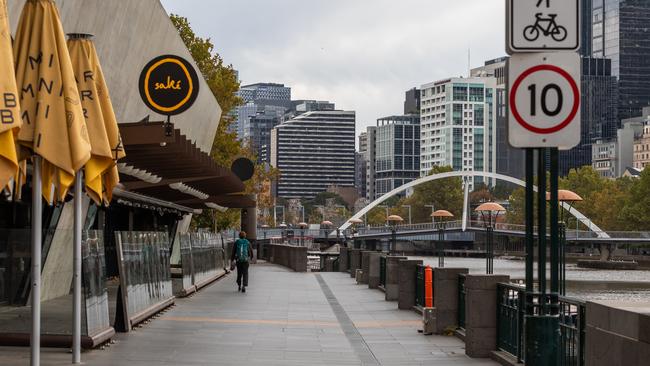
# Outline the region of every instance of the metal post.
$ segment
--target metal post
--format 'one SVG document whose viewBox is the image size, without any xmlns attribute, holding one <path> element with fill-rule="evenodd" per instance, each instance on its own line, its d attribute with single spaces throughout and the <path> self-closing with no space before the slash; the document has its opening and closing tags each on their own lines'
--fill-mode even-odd
<svg viewBox="0 0 650 366">
<path fill-rule="evenodd" d="M 74 200 L 74 222 L 73 226 L 74 230 L 73 236 L 74 240 L 73 255 L 73 314 L 72 359 L 74 364 L 81 363 L 81 271 L 82 219 L 82 196 L 83 174 L 81 170 L 75 175 Z"/>
<path fill-rule="evenodd" d="M 395 225 L 392 229 L 392 241 L 391 239 L 392 248 L 389 248 L 389 255 L 393 253 L 396 249 L 396 229 Z"/>
<path fill-rule="evenodd" d="M 545 149 L 541 148 L 538 154 L 538 208 L 538 274 L 539 292 L 543 300 L 546 294 L 546 162 Z M 542 301 L 542 313 L 546 314 L 546 308 L 545 301 Z"/>
<path fill-rule="evenodd" d="M 464 201 L 463 205 L 462 224 L 462 231 L 465 232 L 467 228 L 467 224 L 469 213 L 468 215 L 469 207 L 469 182 L 467 177 L 465 177 L 464 180 Z"/>
<path fill-rule="evenodd" d="M 34 155 L 33 160 L 32 195 L 32 208 L 31 217 L 32 221 L 31 240 L 32 261 L 31 266 L 31 271 L 32 291 L 31 295 L 32 315 L 31 346 L 31 366 L 40 366 L 40 331 L 41 309 L 40 303 L 41 297 L 40 291 L 41 283 L 41 256 L 42 234 L 42 190 L 41 163 L 42 159 L 39 155 Z"/>
<path fill-rule="evenodd" d="M 533 276 L 534 268 L 534 149 L 530 148 L 525 149 L 525 165 L 526 187 L 525 210 L 525 224 L 526 232 L 525 239 L 526 255 L 525 280 L 526 292 L 530 294 L 534 291 Z M 532 309 L 527 302 L 526 307 L 526 314 L 532 315 Z"/>
<path fill-rule="evenodd" d="M 559 247 L 559 225 L 558 211 L 559 207 L 558 196 L 558 192 L 559 186 L 558 181 L 559 169 L 558 164 L 559 156 L 559 152 L 557 148 L 551 148 L 550 151 L 550 255 L 550 281 L 551 293 L 556 294 L 559 292 L 559 262 L 560 258 Z M 554 303 L 551 305 L 554 307 L 558 305 L 555 302 L 557 297 L 553 295 Z"/>
<path fill-rule="evenodd" d="M 444 239 L 445 223 L 444 221 L 439 224 L 439 240 L 438 261 L 438 267 L 440 268 L 444 268 L 445 256 Z"/>
<path fill-rule="evenodd" d="M 565 296 L 566 294 L 566 226 L 562 220 L 560 223 L 560 267 L 560 295 Z"/>
<path fill-rule="evenodd" d="M 486 242 L 487 246 L 486 273 L 489 274 L 493 274 L 493 255 L 494 257 L 493 250 L 493 228 L 491 223 L 489 223 L 486 229 L 487 233 L 487 238 Z"/>
</svg>

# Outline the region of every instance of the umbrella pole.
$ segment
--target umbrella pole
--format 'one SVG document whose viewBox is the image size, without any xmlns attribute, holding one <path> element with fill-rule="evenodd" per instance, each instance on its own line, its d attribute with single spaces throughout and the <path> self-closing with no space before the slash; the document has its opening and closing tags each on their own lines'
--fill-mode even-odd
<svg viewBox="0 0 650 366">
<path fill-rule="evenodd" d="M 32 218 L 31 246 L 32 256 L 31 272 L 32 286 L 31 302 L 32 308 L 31 355 L 31 366 L 36 366 L 40 365 L 40 351 L 41 301 L 41 259 L 42 227 L 42 190 L 41 163 L 42 159 L 39 155 L 34 155 L 33 160 L 32 195 L 32 210 L 31 214 Z"/>
<path fill-rule="evenodd" d="M 80 358 L 81 340 L 81 259 L 82 213 L 82 186 L 83 182 L 82 177 L 82 170 L 79 170 L 75 177 L 74 200 L 74 230 L 73 277 L 74 280 L 73 285 L 74 289 L 73 294 L 73 334 L 72 345 L 73 363 L 77 364 L 81 362 Z"/>
</svg>

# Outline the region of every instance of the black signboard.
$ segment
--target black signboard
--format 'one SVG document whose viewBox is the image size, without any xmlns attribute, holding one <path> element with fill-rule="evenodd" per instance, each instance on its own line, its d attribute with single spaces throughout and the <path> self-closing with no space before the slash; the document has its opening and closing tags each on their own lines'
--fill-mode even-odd
<svg viewBox="0 0 650 366">
<path fill-rule="evenodd" d="M 139 88 L 141 96 L 146 105 L 154 111 L 160 114 L 169 116 L 179 114 L 187 110 L 194 102 L 198 96 L 199 88 L 198 76 L 193 66 L 186 60 L 178 56 L 172 55 L 163 55 L 152 60 L 146 65 L 141 74 L 139 82 Z"/>
</svg>

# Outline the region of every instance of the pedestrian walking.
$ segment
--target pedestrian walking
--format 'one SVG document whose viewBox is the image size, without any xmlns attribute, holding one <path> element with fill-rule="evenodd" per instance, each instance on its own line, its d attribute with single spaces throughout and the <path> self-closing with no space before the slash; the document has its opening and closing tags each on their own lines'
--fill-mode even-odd
<svg viewBox="0 0 650 366">
<path fill-rule="evenodd" d="M 242 231 L 239 234 L 239 239 L 235 241 L 231 258 L 231 261 L 236 262 L 238 291 L 245 292 L 248 285 L 248 276 L 249 262 L 253 256 L 252 248 L 250 242 L 246 238 L 246 232 Z"/>
</svg>

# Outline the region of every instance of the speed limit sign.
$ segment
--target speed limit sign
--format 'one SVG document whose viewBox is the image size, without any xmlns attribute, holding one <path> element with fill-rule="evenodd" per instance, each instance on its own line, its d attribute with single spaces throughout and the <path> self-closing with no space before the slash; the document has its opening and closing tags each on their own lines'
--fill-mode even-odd
<svg viewBox="0 0 650 366">
<path fill-rule="evenodd" d="M 509 142 L 513 147 L 524 148 L 534 148 L 557 147 L 564 151 L 578 145 L 580 141 L 580 59 L 578 54 L 570 52 L 554 53 L 515 54 L 510 58 L 508 68 L 508 97 L 509 115 L 508 128 Z"/>
</svg>

